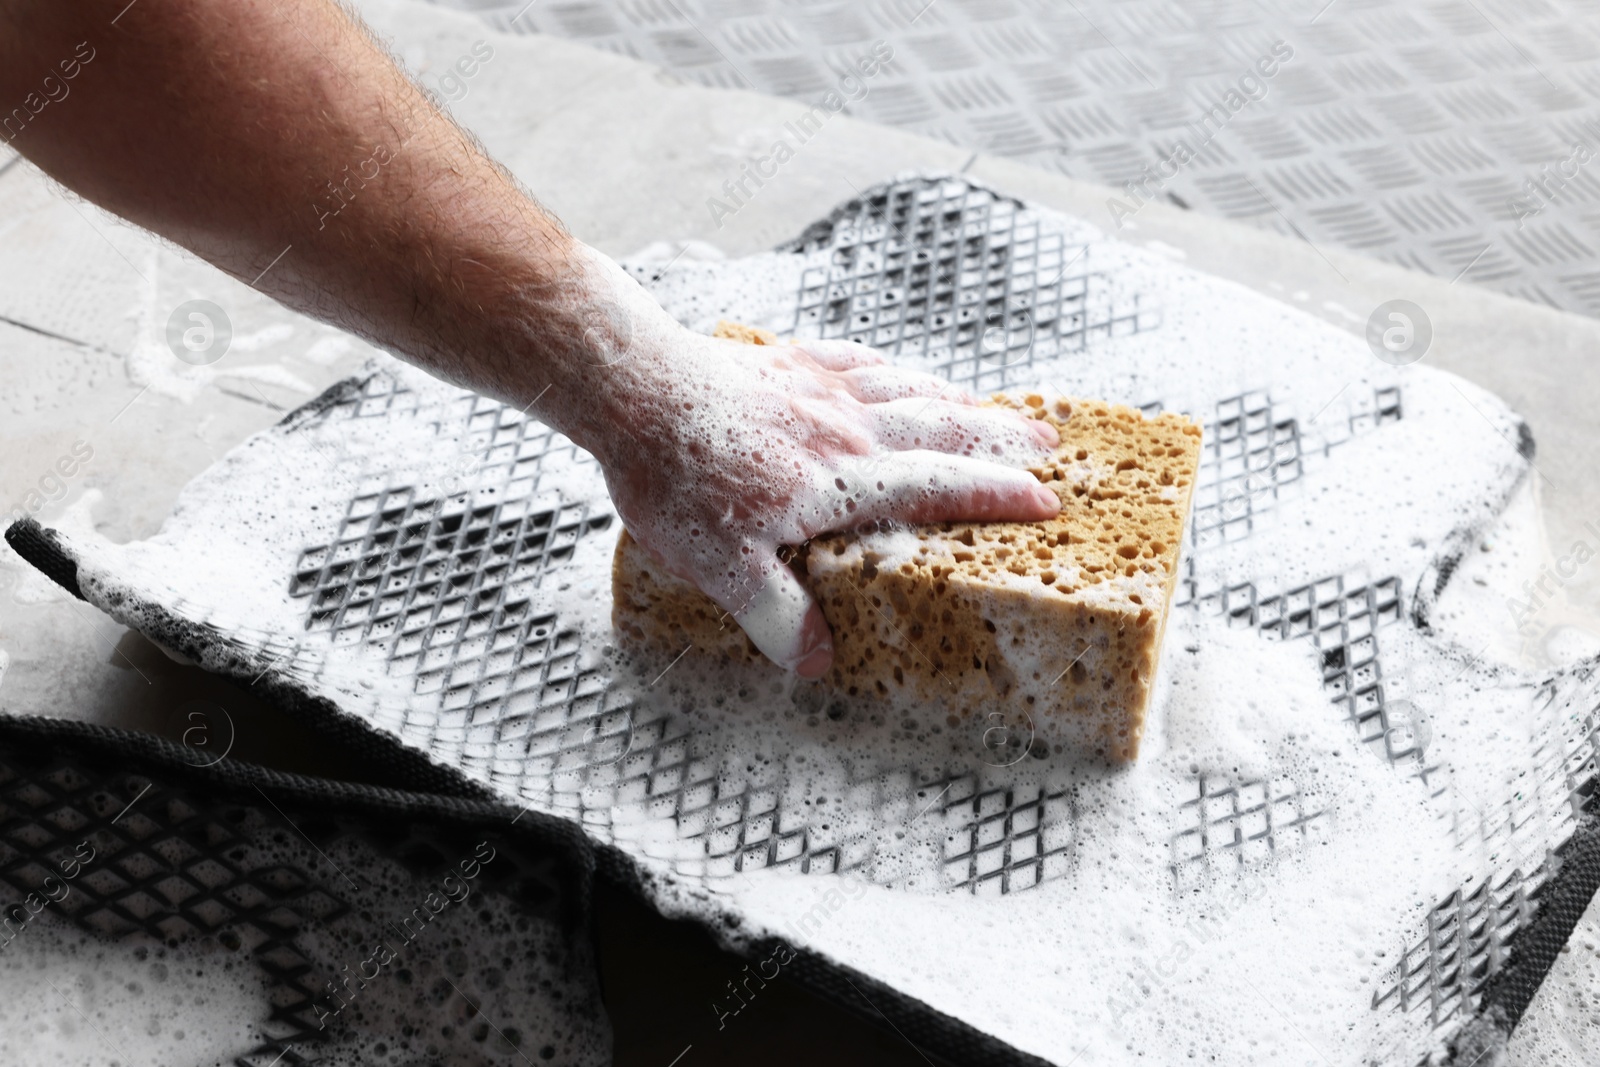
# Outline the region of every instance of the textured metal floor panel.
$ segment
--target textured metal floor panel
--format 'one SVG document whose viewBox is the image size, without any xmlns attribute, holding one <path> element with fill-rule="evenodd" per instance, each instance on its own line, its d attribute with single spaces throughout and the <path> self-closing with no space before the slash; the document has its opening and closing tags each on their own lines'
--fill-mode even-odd
<svg viewBox="0 0 1600 1067">
<path fill-rule="evenodd" d="M 1096 774 L 1044 744 L 970 749 L 934 758 L 885 755 L 925 726 L 870 722 L 809 689 L 766 698 L 753 674 L 745 717 L 686 706 L 674 674 L 648 678 L 618 664 L 608 622 L 609 557 L 619 527 L 594 462 L 536 419 L 384 360 L 295 413 L 196 481 L 160 537 L 125 547 L 22 528 L 18 548 L 117 616 L 217 670 L 255 681 L 316 717 L 355 721 L 528 808 L 570 820 L 647 871 L 723 901 L 749 929 L 776 926 L 781 916 L 729 895 L 739 875 L 779 867 L 822 879 L 845 876 L 934 900 L 959 924 L 973 896 L 1036 899 L 1075 870 Z M 1190 412 L 1205 425 L 1205 445 L 1177 610 L 1196 648 L 1239 630 L 1251 647 L 1297 657 L 1340 731 L 1383 772 L 1410 780 L 1438 824 L 1421 832 L 1461 850 L 1465 880 L 1441 886 L 1420 923 L 1392 920 L 1409 947 L 1372 992 L 1375 1054 L 1415 1060 L 1474 1016 L 1593 795 L 1600 679 L 1589 669 L 1542 680 L 1474 661 L 1416 620 L 1424 577 L 1452 570 L 1466 531 L 1490 522 L 1530 468 L 1520 423 L 1491 397 L 1427 368 L 1391 368 L 1354 340 L 1259 298 L 1106 239 L 1090 227 L 954 177 L 907 177 L 865 192 L 776 252 L 732 263 L 630 268 L 695 329 L 724 314 L 807 335 L 874 335 L 902 360 L 972 385 L 1020 385 L 1067 376 L 1084 392 Z M 1170 891 L 1186 896 L 1271 872 L 1306 846 L 1354 849 L 1321 782 L 1288 764 L 1262 777 L 1202 766 L 1161 818 L 1167 845 L 1157 862 Z M 1467 732 L 1498 720 L 1526 723 L 1529 737 L 1498 747 L 1505 802 L 1487 809 L 1453 776 L 1451 750 L 1417 733 L 1418 703 Z M 249 546 L 254 566 L 209 571 L 204 545 L 250 534 L 244 516 L 270 505 L 293 509 L 302 535 Z M 1042 316 L 1032 337 L 1048 357 L 1003 343 L 1020 316 L 1053 303 L 1065 276 L 1081 279 L 1082 310 Z M 1394 449 L 1451 503 L 1448 521 L 1392 487 Z M 1427 433 L 1481 418 L 1494 430 L 1448 457 L 1418 449 Z M 975 233 L 971 254 L 1014 283 L 992 302 L 992 279 L 951 251 L 947 233 Z M 753 713 L 772 700 L 791 721 L 780 752 L 770 753 Z M 1011 268 L 1045 245 L 1066 251 L 1054 273 Z M 1322 531 L 1326 552 L 1295 553 L 1308 525 Z M 880 298 L 861 321 L 848 293 Z M 1125 307 L 1130 329 L 1096 331 Z M 1387 521 L 1361 518 L 1376 493 Z M 817 804 L 808 784 L 823 780 L 831 803 Z"/>
<path fill-rule="evenodd" d="M 815 104 L 881 39 L 894 49 L 893 63 L 866 81 L 866 94 L 847 106 L 850 114 L 1119 188 L 1155 172 L 1181 141 L 1196 157 L 1150 193 L 1169 202 L 1450 278 L 1458 277 L 1567 310 L 1600 315 L 1600 162 L 1573 155 L 1577 143 L 1600 155 L 1600 6 L 1581 0 L 1450 0 L 1391 4 L 1372 0 L 1188 4 L 1172 0 L 874 0 L 868 3 L 688 0 L 442 0 L 478 12 L 496 29 L 553 34 L 654 63 L 700 85 L 750 88 Z M 1203 117 L 1277 42 L 1294 49 L 1253 100 L 1222 123 L 1203 124 Z"/>
</svg>

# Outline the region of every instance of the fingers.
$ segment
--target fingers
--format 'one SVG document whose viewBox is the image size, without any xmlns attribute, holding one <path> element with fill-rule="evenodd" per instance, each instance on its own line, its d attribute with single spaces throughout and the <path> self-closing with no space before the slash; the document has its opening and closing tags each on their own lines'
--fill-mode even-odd
<svg viewBox="0 0 1600 1067">
<path fill-rule="evenodd" d="M 739 584 L 739 588 L 721 591 L 707 590 L 733 617 L 762 654 L 785 670 L 796 670 L 802 677 L 813 678 L 823 675 L 831 665 L 833 649 L 830 631 L 819 607 L 791 569 L 774 554 L 754 565 Z"/>
<path fill-rule="evenodd" d="M 844 485 L 836 513 L 841 519 L 838 529 L 886 519 L 910 523 L 961 521 L 1040 521 L 1058 515 L 1061 503 L 1055 492 L 1026 471 L 979 459 L 930 451 L 913 450 L 889 453 L 842 466 L 836 486 Z"/>
<path fill-rule="evenodd" d="M 795 667 L 797 674 L 804 678 L 818 678 L 824 675 L 831 666 L 833 655 L 831 633 L 819 605 L 813 602 L 802 621 L 800 639 L 802 657 Z"/>
<path fill-rule="evenodd" d="M 946 379 L 924 372 L 888 364 L 884 356 L 871 347 L 847 340 L 799 340 L 792 341 L 793 346 L 810 356 L 825 369 L 839 373 L 855 397 L 863 403 L 872 404 L 910 397 L 937 397 L 953 403 L 976 405 L 977 401 L 969 392 Z"/>
<path fill-rule="evenodd" d="M 876 404 L 913 397 L 937 398 L 950 403 L 965 405 L 976 405 L 977 401 L 969 392 L 947 380 L 927 373 L 899 367 L 873 365 L 857 368 L 840 374 L 857 400 L 867 404 Z"/>
<path fill-rule="evenodd" d="M 1021 466 L 1036 459 L 1042 449 L 1059 445 L 1059 434 L 1049 423 L 1028 418 L 1013 410 L 995 407 L 973 407 L 939 400 L 901 399 L 870 406 L 866 411 L 875 424 L 880 442 L 894 450 L 928 449 Z"/>
<path fill-rule="evenodd" d="M 792 346 L 812 357 L 817 363 L 829 370 L 841 372 L 863 367 L 886 365 L 885 357 L 875 349 L 856 342 L 840 339 L 796 339 L 791 342 Z"/>
</svg>

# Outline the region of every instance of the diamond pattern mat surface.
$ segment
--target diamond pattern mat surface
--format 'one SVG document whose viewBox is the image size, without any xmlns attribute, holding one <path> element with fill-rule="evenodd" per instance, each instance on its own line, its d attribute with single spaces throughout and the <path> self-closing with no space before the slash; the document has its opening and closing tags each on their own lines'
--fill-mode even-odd
<svg viewBox="0 0 1600 1067">
<path fill-rule="evenodd" d="M 438 1062 L 477 1067 L 519 1059 L 598 1067 L 610 1062 L 610 1039 L 585 926 L 589 889 L 582 847 L 570 833 L 499 806 L 300 779 L 222 760 L 220 753 L 72 723 L 7 719 L 0 726 L 0 887 L 6 903 L 7 1052 L 18 1062 L 123 1063 L 134 1039 L 146 1062 L 254 1067 Z M 214 705 L 202 728 L 231 728 Z M 41 912 L 33 903 L 43 893 L 54 904 Z"/>
<path fill-rule="evenodd" d="M 1384 0 L 1187 4 L 1171 0 L 873 0 L 863 4 L 732 0 L 440 0 L 476 12 L 498 30 L 555 35 L 660 65 L 688 81 L 714 87 L 749 88 L 823 107 L 831 90 L 853 115 L 1117 188 L 1126 211 L 1150 198 L 1246 222 L 1326 247 L 1342 247 L 1446 278 L 1458 277 L 1577 313 L 1600 314 L 1600 186 L 1593 169 L 1600 150 L 1600 10 L 1582 0 L 1394 2 Z M 854 66 L 881 42 L 892 50 L 893 60 L 865 79 Z M 425 76 L 448 100 L 453 86 Z M 747 145 L 752 162 L 769 149 Z"/>
<path fill-rule="evenodd" d="M 78 530 L 47 534 L 88 600 L 212 669 L 251 680 L 322 719 L 376 732 L 525 808 L 569 821 L 634 865 L 665 911 L 699 917 L 735 945 L 780 936 L 1030 1054 L 1058 1063 L 1111 1063 L 1190 1046 L 1234 1062 L 1276 1062 L 1306 1041 L 1337 1059 L 1438 1060 L 1492 992 L 1593 795 L 1600 681 L 1589 666 L 1546 679 L 1480 660 L 1427 622 L 1463 552 L 1534 468 L 1527 429 L 1496 398 L 1448 374 L 1379 362 L 1362 343 L 1305 316 L 957 176 L 911 175 L 865 192 L 779 250 L 733 262 L 629 267 L 686 326 L 706 331 L 722 316 L 794 334 L 858 337 L 970 387 L 1058 391 L 1186 412 L 1205 425 L 1203 462 L 1150 740 L 1137 765 L 1121 772 L 1051 748 L 1026 728 L 904 720 L 753 668 L 716 668 L 672 650 L 617 649 L 609 621 L 609 559 L 620 527 L 594 461 L 537 420 L 384 359 L 240 447 L 188 487 L 159 536 L 122 546 Z M 1193 1010 L 1198 997 L 1239 1004 L 1232 1030 L 1171 1034 L 1156 1019 Z M 1020 983 L 1075 1011 L 1015 1014 L 1004 999 Z"/>
</svg>

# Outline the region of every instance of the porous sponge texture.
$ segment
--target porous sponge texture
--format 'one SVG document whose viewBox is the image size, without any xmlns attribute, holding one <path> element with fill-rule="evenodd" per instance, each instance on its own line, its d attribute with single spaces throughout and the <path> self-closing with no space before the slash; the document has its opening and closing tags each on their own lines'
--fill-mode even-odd
<svg viewBox="0 0 1600 1067">
<path fill-rule="evenodd" d="M 1058 517 L 1035 523 L 949 523 L 826 535 L 798 549 L 795 562 L 833 631 L 834 662 L 826 681 L 843 694 L 913 703 L 945 718 L 951 727 L 998 710 L 1026 713 L 1041 739 L 1131 761 L 1139 751 L 1199 460 L 1200 428 L 1177 414 L 1150 417 L 1118 404 L 1031 396 L 992 399 L 1053 423 L 1062 443 L 1029 471 L 1061 497 Z M 613 564 L 614 622 L 623 635 L 674 655 L 690 648 L 743 660 L 762 658 L 731 618 L 693 586 L 663 570 L 623 531 Z"/>
<path fill-rule="evenodd" d="M 713 336 L 755 345 L 776 345 L 780 343 L 776 334 L 760 328 L 726 320 L 719 320 L 713 331 Z"/>
</svg>

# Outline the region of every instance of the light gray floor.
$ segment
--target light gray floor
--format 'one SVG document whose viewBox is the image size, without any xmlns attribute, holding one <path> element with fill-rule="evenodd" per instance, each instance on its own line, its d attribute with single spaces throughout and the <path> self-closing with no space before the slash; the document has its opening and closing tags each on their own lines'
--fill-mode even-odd
<svg viewBox="0 0 1600 1067">
<path fill-rule="evenodd" d="M 0 498 L 8 510 L 48 479 L 57 461 L 82 440 L 94 453 L 38 513 L 47 522 L 74 508 L 118 541 L 151 535 L 182 484 L 234 444 L 347 372 L 363 355 L 362 345 L 286 312 L 205 266 L 54 190 L 31 166 L 17 162 L 0 172 Z M 645 64 L 548 37 L 501 38 L 470 17 L 399 0 L 374 1 L 365 8 L 407 63 L 432 85 L 479 39 L 492 39 L 493 53 L 452 105 L 458 116 L 583 238 L 614 254 L 628 254 L 656 240 L 699 239 L 736 254 L 769 247 L 867 184 L 909 167 L 962 169 L 1014 193 L 1103 222 L 1107 190 L 1009 160 L 869 123 L 836 118 L 742 209 L 718 226 L 705 202 L 806 106 L 752 93 L 704 89 Z M 1600 447 L 1592 430 L 1600 372 L 1586 356 L 1600 349 L 1600 323 L 1442 278 L 1430 278 L 1340 250 L 1154 203 L 1120 233 L 1360 333 L 1377 304 L 1401 296 L 1423 306 L 1436 331 L 1427 359 L 1498 391 L 1529 420 L 1540 443 L 1541 497 L 1552 540 L 1566 545 L 1587 519 L 1600 521 Z M 5 548 L 0 557 L 0 711 L 56 714 L 172 731 L 175 706 L 211 692 L 199 681 L 86 607 L 58 595 Z M 192 297 L 217 301 L 234 322 L 235 346 L 215 369 L 178 366 L 161 339 L 172 308 Z M 1538 1003 L 1593 1004 L 1600 924 L 1593 909 Z M 305 761 L 309 738 L 281 729 L 263 711 L 240 726 L 244 751 Z M 1516 1063 L 1551 1063 L 1554 1032 L 1535 1024 L 1518 1036 Z M 1580 606 L 1600 607 L 1600 577 L 1583 571 L 1567 590 Z"/>
<path fill-rule="evenodd" d="M 1370 0 L 1071 0 L 823 0 L 438 0 L 477 13 L 496 28 L 556 35 L 655 63 L 698 85 L 751 88 L 813 104 L 838 83 L 838 72 L 880 40 L 893 47 L 895 62 L 870 82 L 850 113 L 959 146 L 1121 188 L 1186 142 L 1199 156 L 1152 193 L 1164 201 L 1450 278 L 1458 277 L 1564 309 L 1600 315 L 1600 163 L 1572 152 L 1580 142 L 1600 156 L 1600 8 L 1580 0 L 1386 2 Z M 1225 122 L 1201 125 L 1206 111 L 1254 72 L 1243 88 L 1254 98 Z M 1277 43 L 1290 55 L 1266 78 L 1254 67 Z M 1107 219 L 1103 198 L 1090 217 Z"/>
</svg>

